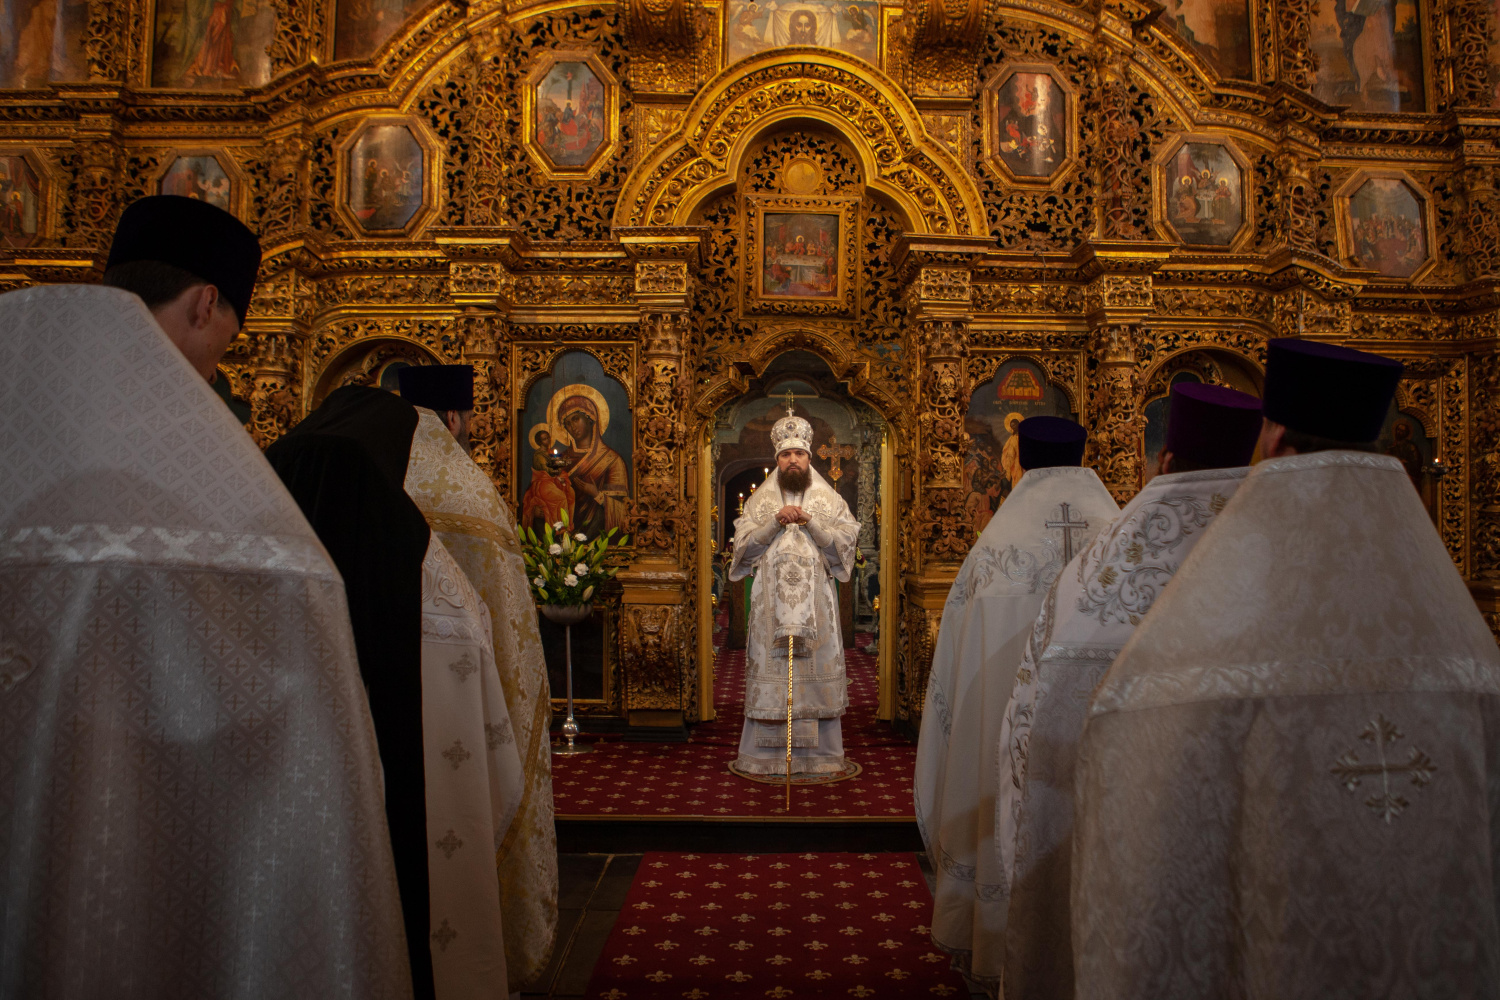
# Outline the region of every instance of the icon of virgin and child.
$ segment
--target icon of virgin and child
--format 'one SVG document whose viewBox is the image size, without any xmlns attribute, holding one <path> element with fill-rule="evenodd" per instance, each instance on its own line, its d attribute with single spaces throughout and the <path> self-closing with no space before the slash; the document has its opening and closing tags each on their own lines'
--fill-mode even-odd
<svg viewBox="0 0 1500 1000">
<path fill-rule="evenodd" d="M 522 497 L 520 524 L 539 530 L 544 525 L 561 520 L 564 511 L 575 530 L 593 537 L 611 528 L 623 529 L 629 490 L 628 466 L 620 454 L 602 440 L 610 421 L 610 409 L 602 394 L 587 384 L 566 385 L 553 394 L 547 408 L 548 420 L 532 427 L 527 435 L 533 450 L 530 483 Z"/>
</svg>

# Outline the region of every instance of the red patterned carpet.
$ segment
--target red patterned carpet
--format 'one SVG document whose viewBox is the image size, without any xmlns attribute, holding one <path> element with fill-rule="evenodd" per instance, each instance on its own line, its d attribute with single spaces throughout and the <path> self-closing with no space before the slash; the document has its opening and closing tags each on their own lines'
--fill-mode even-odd
<svg viewBox="0 0 1500 1000">
<path fill-rule="evenodd" d="M 594 743 L 595 753 L 553 759 L 555 807 L 558 819 L 711 819 L 786 818 L 783 786 L 754 782 L 731 775 L 727 767 L 736 755 L 743 723 L 744 651 L 727 651 L 717 646 L 724 633 L 716 633 L 715 721 L 693 726 L 687 744 L 649 744 L 604 740 Z M 845 754 L 865 768 L 858 777 L 833 783 L 793 789 L 792 819 L 913 821 L 912 784 L 916 747 L 875 718 L 877 699 L 876 657 L 860 648 L 846 651 L 851 705 L 842 719 Z"/>
<path fill-rule="evenodd" d="M 645 856 L 593 974 L 586 997 L 602 1000 L 642 1000 L 846 996 L 862 998 L 966 997 L 963 982 L 930 943 L 928 922 L 933 903 L 913 854 L 780 854 L 752 855 L 651 853 Z"/>
</svg>

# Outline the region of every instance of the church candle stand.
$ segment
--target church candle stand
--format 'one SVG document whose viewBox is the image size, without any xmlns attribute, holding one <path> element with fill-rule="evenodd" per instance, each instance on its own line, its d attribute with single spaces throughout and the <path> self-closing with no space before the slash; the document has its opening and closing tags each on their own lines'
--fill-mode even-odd
<svg viewBox="0 0 1500 1000">
<path fill-rule="evenodd" d="M 592 751 L 592 746 L 574 744 L 579 731 L 574 714 L 571 654 L 571 626 L 587 619 L 592 614 L 592 604 L 566 606 L 562 605 L 543 605 L 542 613 L 551 621 L 565 626 L 565 652 L 567 715 L 562 730 L 567 742 L 565 747 L 554 748 L 553 753 L 559 755 L 576 755 Z"/>
</svg>

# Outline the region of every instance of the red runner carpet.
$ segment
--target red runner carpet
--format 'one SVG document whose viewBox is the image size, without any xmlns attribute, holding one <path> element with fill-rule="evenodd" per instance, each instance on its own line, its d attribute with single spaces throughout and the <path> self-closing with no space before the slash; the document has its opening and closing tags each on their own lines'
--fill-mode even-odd
<svg viewBox="0 0 1500 1000">
<path fill-rule="evenodd" d="M 737 754 L 743 722 L 745 651 L 719 647 L 724 632 L 715 634 L 715 697 L 717 720 L 692 726 L 687 744 L 648 744 L 603 740 L 593 743 L 595 753 L 553 759 L 554 804 L 558 819 L 709 819 L 787 818 L 783 786 L 749 781 L 732 775 L 727 768 Z M 875 717 L 878 696 L 876 656 L 865 649 L 845 650 L 850 702 L 842 727 L 846 755 L 864 768 L 863 773 L 848 780 L 793 789 L 792 819 L 914 821 L 912 785 L 916 747 Z"/>
<path fill-rule="evenodd" d="M 590 981 L 587 997 L 602 1000 L 719 1000 L 723 998 L 787 998 L 828 996 L 865 998 L 964 997 L 966 987 L 928 940 L 932 900 L 913 854 L 783 854 L 749 855 L 649 853 L 644 858 Z"/>
</svg>

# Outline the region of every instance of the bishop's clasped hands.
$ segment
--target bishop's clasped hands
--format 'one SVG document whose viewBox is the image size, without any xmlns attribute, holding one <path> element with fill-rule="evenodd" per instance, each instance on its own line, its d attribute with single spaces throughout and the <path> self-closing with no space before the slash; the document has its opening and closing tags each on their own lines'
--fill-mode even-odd
<svg viewBox="0 0 1500 1000">
<path fill-rule="evenodd" d="M 809 518 L 805 511 L 799 506 L 788 504 L 776 512 L 776 520 L 783 526 L 790 524 L 806 524 Z"/>
</svg>

